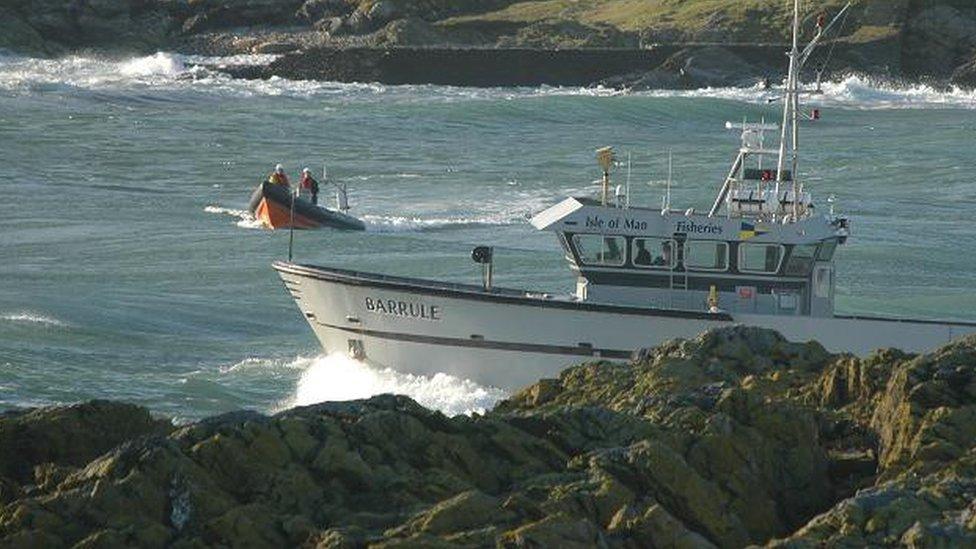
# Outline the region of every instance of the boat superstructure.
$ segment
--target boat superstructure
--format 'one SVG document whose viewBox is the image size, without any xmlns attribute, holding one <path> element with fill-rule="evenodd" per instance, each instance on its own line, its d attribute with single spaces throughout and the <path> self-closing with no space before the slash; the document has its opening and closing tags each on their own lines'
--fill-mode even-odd
<svg viewBox="0 0 976 549">
<path fill-rule="evenodd" d="M 793 37 L 789 71 L 784 88 L 782 125 L 726 122 L 726 128 L 741 131 L 741 145 L 709 211 L 672 209 L 669 196 L 660 209 L 631 208 L 626 192 L 610 198 L 610 170 L 614 162 L 612 148 L 601 149 L 596 153 L 603 170 L 601 199 L 570 198 L 535 216 L 531 223 L 538 229 L 556 233 L 572 269 L 578 276 L 576 297 L 580 300 L 709 311 L 721 310 L 751 314 L 829 317 L 834 313 L 834 251 L 849 238 L 850 222 L 845 218 L 819 211 L 799 178 L 801 105 L 800 71 L 825 33 L 850 7 L 849 3 L 827 27 L 819 20 L 815 37 L 802 51 L 799 46 L 799 2 L 795 2 Z M 767 148 L 767 132 L 780 131 L 779 147 Z"/>
<path fill-rule="evenodd" d="M 534 216 L 531 222 L 536 229 L 554 232 L 577 279 L 575 294 L 562 296 L 542 292 L 497 288 L 491 283 L 491 250 L 477 248 L 472 258 L 486 265 L 483 285 L 463 285 L 283 262 L 274 265 L 325 349 L 411 373 L 430 374 L 445 372 L 509 389 L 558 373 L 562 368 L 585 359 L 625 360 L 634 350 L 678 337 L 693 337 L 712 327 L 742 324 L 776 329 L 792 340 L 817 340 L 830 350 L 862 354 L 881 347 L 896 347 L 909 351 L 925 351 L 976 330 L 976 323 L 839 316 L 835 314 L 835 251 L 851 237 L 848 219 L 817 207 L 800 173 L 801 69 L 829 27 L 819 20 L 816 35 L 807 47 L 799 48 L 799 0 L 795 0 L 790 69 L 783 88 L 783 124 L 727 123 L 729 129 L 741 132 L 741 144 L 710 208 L 702 210 L 673 208 L 668 197 L 659 208 L 632 207 L 627 192 L 611 192 L 611 172 L 616 162 L 611 147 L 596 151 L 603 175 L 597 197 L 569 197 Z M 767 134 L 779 131 L 779 145 L 767 148 Z"/>
</svg>

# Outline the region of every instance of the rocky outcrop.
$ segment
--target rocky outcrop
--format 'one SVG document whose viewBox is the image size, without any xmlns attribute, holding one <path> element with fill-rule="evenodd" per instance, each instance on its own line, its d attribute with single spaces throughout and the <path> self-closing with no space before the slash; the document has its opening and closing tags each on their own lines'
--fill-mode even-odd
<svg viewBox="0 0 976 549">
<path fill-rule="evenodd" d="M 0 48 L 34 54 L 57 54 L 76 49 L 95 47 L 110 50 L 142 51 L 158 49 L 170 44 L 184 12 L 179 3 L 147 0 L 7 0 L 0 4 Z"/>
<path fill-rule="evenodd" d="M 950 5 L 937 5 L 922 10 L 908 20 L 905 28 L 903 42 L 903 70 L 908 77 L 930 77 L 945 78 L 951 76 L 953 72 L 971 58 L 976 48 L 976 11 L 971 7 L 965 13 Z"/>
<path fill-rule="evenodd" d="M 976 88 L 976 55 L 971 60 L 957 68 L 953 73 L 951 81 L 954 85 L 968 89 L 972 89 Z"/>
<path fill-rule="evenodd" d="M 422 84 L 426 83 L 468 86 L 529 86 L 542 84 L 584 86 L 635 68 L 651 68 L 663 61 L 665 52 L 656 50 L 609 51 L 603 50 L 560 50 L 510 49 L 487 50 L 478 48 L 460 49 L 398 48 L 389 50 L 370 48 L 318 48 L 287 55 L 264 67 L 235 67 L 227 70 L 236 77 L 267 78 L 273 75 L 298 80 L 306 79 L 351 82 L 364 81 L 394 84 Z"/>
<path fill-rule="evenodd" d="M 152 418 L 148 411 L 138 406 L 106 401 L 91 401 L 87 403 L 70 406 L 7 412 L 0 416 L 0 472 L 0 478 L 16 484 L 26 484 L 38 475 L 49 476 L 57 473 L 54 468 L 67 468 L 83 466 L 100 455 L 124 442 L 143 436 L 166 433 L 169 429 L 169 422 Z"/>
<path fill-rule="evenodd" d="M 144 411 L 132 407 L 113 415 L 140 419 L 133 438 L 91 459 L 97 445 L 79 439 L 105 432 L 86 428 L 70 434 L 92 452 L 68 456 L 59 451 L 9 456 L 4 471 L 35 470 L 33 476 L 12 472 L 0 486 L 0 545 L 89 546 L 270 546 L 735 547 L 768 543 L 774 546 L 973 546 L 976 536 L 976 337 L 920 357 L 887 350 L 863 359 L 828 353 L 816 343 L 792 344 L 773 332 L 739 327 L 719 330 L 639 352 L 632 364 L 586 363 L 523 390 L 483 416 L 449 418 L 421 407 L 408 398 L 386 395 L 365 400 L 297 408 L 269 417 L 254 413 L 231 414 L 161 432 Z M 27 416 L 65 426 L 63 409 L 40 409 L 0 419 L 0 434 Z"/>
</svg>

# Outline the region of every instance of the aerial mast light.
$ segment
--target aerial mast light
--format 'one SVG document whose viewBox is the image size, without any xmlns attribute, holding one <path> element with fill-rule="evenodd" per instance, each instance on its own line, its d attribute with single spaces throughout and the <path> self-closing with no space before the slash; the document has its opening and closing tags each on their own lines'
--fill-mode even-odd
<svg viewBox="0 0 976 549">
<path fill-rule="evenodd" d="M 602 205 L 606 206 L 608 203 L 610 183 L 610 171 L 616 162 L 616 156 L 612 146 L 600 148 L 596 152 L 596 158 L 603 172 L 602 185 Z"/>
</svg>

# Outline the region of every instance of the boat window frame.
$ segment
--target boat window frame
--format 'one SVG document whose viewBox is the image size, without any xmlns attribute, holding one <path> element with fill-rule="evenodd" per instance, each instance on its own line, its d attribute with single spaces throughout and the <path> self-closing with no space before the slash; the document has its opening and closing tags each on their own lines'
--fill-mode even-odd
<svg viewBox="0 0 976 549">
<path fill-rule="evenodd" d="M 653 237 L 639 236 L 630 238 L 628 248 L 630 255 L 630 260 L 629 265 L 637 269 L 645 270 L 666 271 L 672 271 L 676 269 L 678 265 L 678 243 L 674 238 L 660 237 Z M 670 243 L 672 251 L 670 265 L 656 265 L 652 264 L 646 265 L 641 265 L 634 262 L 636 255 L 634 248 L 637 240 L 645 241 L 650 240 L 659 244 L 665 242 Z"/>
<path fill-rule="evenodd" d="M 833 260 L 834 253 L 839 245 L 839 240 L 832 238 L 827 240 L 822 241 L 817 253 L 816 258 L 816 262 L 829 262 Z"/>
<path fill-rule="evenodd" d="M 623 267 L 627 265 L 628 261 L 628 239 L 622 235 L 610 235 L 595 233 L 574 233 L 569 240 L 574 254 L 578 261 L 580 266 L 595 267 Z M 623 244 L 620 249 L 621 253 L 621 258 L 619 263 L 606 263 L 608 262 L 597 263 L 587 262 L 581 252 L 578 239 L 581 237 L 597 237 L 605 240 L 609 238 L 622 240 Z"/>
<path fill-rule="evenodd" d="M 575 264 L 577 255 L 570 242 L 569 243 L 568 233 L 563 233 L 558 233 L 558 239 L 561 248 L 564 253 L 565 258 Z"/>
<path fill-rule="evenodd" d="M 704 272 L 728 272 L 731 264 L 730 255 L 730 247 L 729 242 L 722 240 L 697 240 L 688 239 L 683 242 L 682 251 L 682 263 L 685 269 L 689 271 Z M 724 268 L 711 268 L 691 266 L 688 262 L 688 243 L 709 243 L 724 246 L 725 250 L 724 257 Z"/>
<path fill-rule="evenodd" d="M 739 242 L 737 252 L 737 268 L 738 272 L 743 273 L 765 275 L 776 275 L 781 271 L 786 254 L 785 246 L 783 244 L 769 243 L 743 242 Z M 776 246 L 779 250 L 779 257 L 775 270 L 770 271 L 766 270 L 756 270 L 744 268 L 743 254 L 744 250 L 752 246 L 767 246 L 765 247 Z"/>
<path fill-rule="evenodd" d="M 821 242 L 809 243 L 791 245 L 787 259 L 785 257 L 784 272 L 786 276 L 801 277 L 807 277 L 811 275 L 819 254 L 821 246 Z M 790 269 L 795 257 L 797 257 L 797 249 L 812 248 L 812 255 L 801 258 L 808 261 L 807 268 L 799 272 L 793 272 Z"/>
</svg>

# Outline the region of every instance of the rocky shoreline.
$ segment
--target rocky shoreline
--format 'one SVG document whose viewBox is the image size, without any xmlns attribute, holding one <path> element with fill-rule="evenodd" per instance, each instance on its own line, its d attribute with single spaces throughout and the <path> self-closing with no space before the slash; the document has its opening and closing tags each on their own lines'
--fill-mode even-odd
<svg viewBox="0 0 976 549">
<path fill-rule="evenodd" d="M 333 547 L 500 546 L 618 547 L 867 546 L 952 547 L 976 545 L 976 337 L 962 340 L 920 357 L 886 349 L 862 359 L 828 353 L 816 343 L 792 344 L 773 332 L 736 326 L 638 352 L 632 364 L 586 363 L 524 389 L 486 414 L 449 418 L 398 395 L 296 408 L 269 417 L 251 412 L 234 413 L 178 427 L 137 406 L 103 401 L 4 413 L 0 424 L 0 547 L 301 546 Z"/>
<path fill-rule="evenodd" d="M 346 82 L 376 82 L 386 84 L 431 84 L 484 87 L 505 86 L 600 86 L 632 90 L 655 89 L 694 89 L 706 87 L 752 87 L 764 81 L 773 84 L 786 77 L 782 60 L 786 45 L 780 44 L 717 45 L 713 44 L 671 44 L 650 46 L 641 49 L 581 48 L 576 49 L 421 47 L 375 48 L 367 47 L 316 47 L 287 53 L 267 65 L 222 67 L 218 69 L 235 77 L 253 79 L 280 78 Z M 842 46 L 835 49 L 835 64 L 820 75 L 825 81 L 853 73 L 888 80 L 896 78 L 888 71 L 883 46 L 872 44 L 868 46 Z M 929 79 L 928 82 L 941 86 L 962 85 L 962 80 Z M 806 76 L 812 81 L 818 76 L 811 71 Z"/>
<path fill-rule="evenodd" d="M 678 3 L 669 11 L 622 0 L 583 0 L 580 9 L 545 11 L 539 3 L 502 0 L 480 2 L 367 0 L 8 0 L 0 4 L 0 49 L 31 55 L 56 56 L 79 52 L 119 55 L 166 51 L 219 56 L 246 53 L 272 53 L 286 56 L 266 67 L 236 68 L 230 73 L 251 78 L 286 77 L 290 78 L 489 86 L 516 85 L 605 85 L 630 88 L 676 88 L 752 84 L 763 78 L 778 80 L 784 70 L 783 52 L 788 28 L 780 5 L 742 10 L 737 2 L 703 5 L 701 0 Z M 823 48 L 835 54 L 823 69 L 832 75 L 855 73 L 891 80 L 933 83 L 940 86 L 976 87 L 976 7 L 960 1 L 902 2 L 866 0 L 857 3 L 839 30 L 838 39 Z M 805 13 L 804 28 L 809 35 L 816 12 Z M 835 11 L 840 4 L 825 1 L 826 7 Z M 818 70 L 827 57 L 812 64 Z"/>
</svg>

